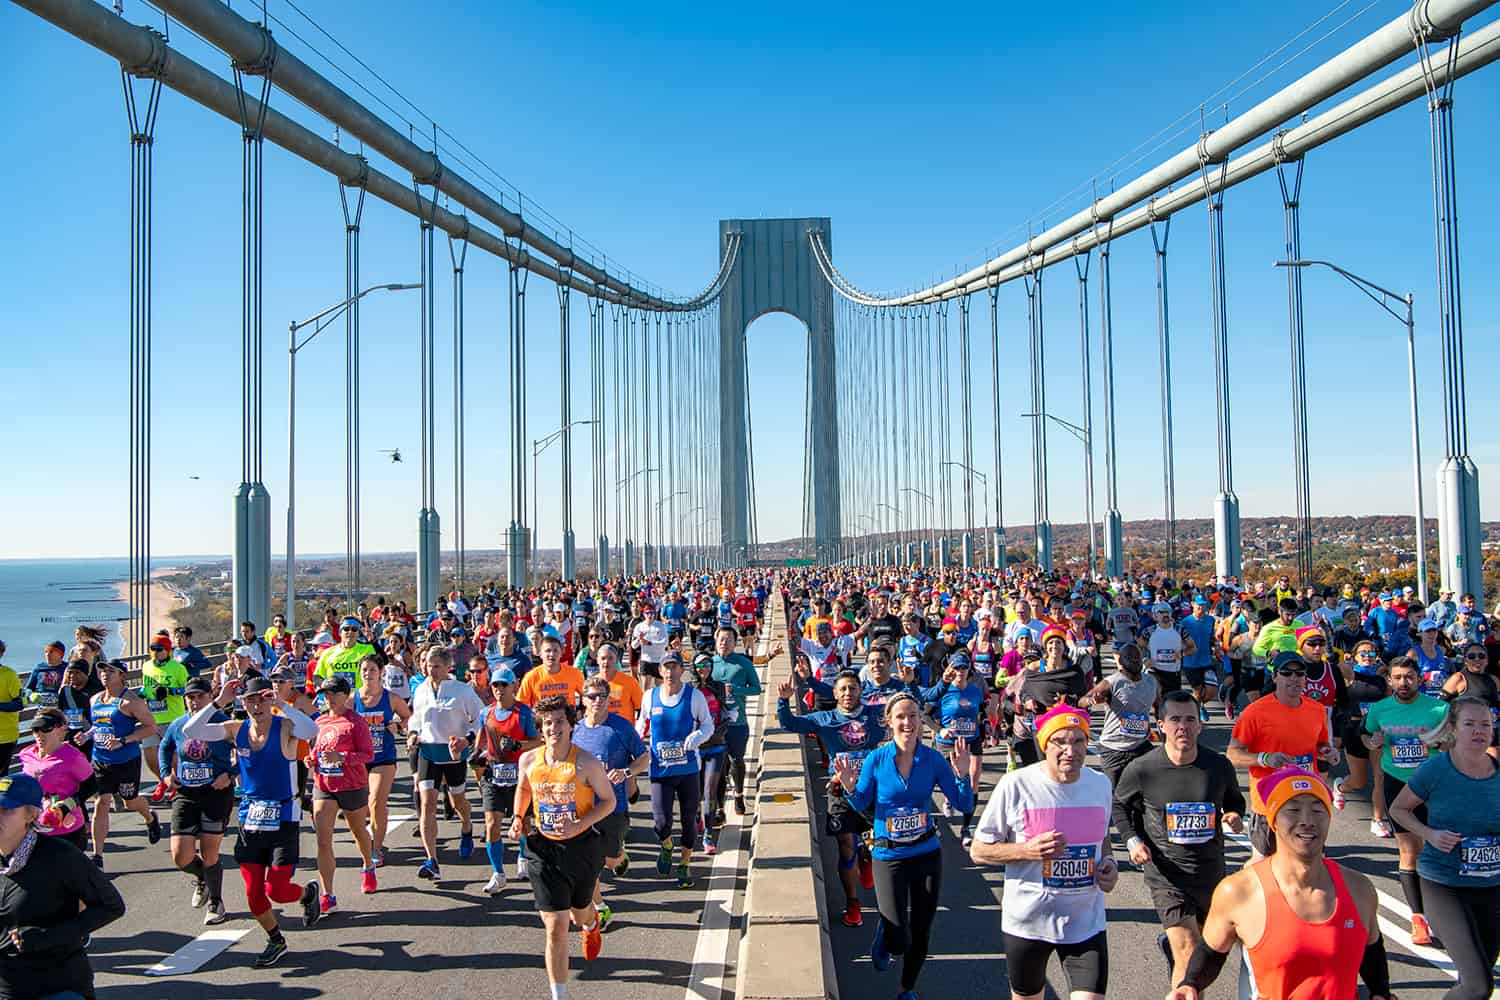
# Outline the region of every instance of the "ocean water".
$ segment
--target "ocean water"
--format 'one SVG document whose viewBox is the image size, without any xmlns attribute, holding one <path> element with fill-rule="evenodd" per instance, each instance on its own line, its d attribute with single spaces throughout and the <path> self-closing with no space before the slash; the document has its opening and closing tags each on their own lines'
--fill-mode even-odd
<svg viewBox="0 0 1500 1000">
<path fill-rule="evenodd" d="M 119 633 L 120 620 L 129 618 L 129 604 L 117 598 L 114 585 L 128 578 L 129 560 L 121 557 L 96 559 L 0 560 L 0 638 L 6 645 L 5 663 L 23 675 L 42 658 L 42 648 L 55 639 L 72 647 L 74 628 L 79 624 L 106 625 L 110 631 L 105 643 L 105 655 L 118 656 L 124 648 Z M 180 557 L 152 561 L 159 566 L 184 565 L 191 561 Z"/>
</svg>

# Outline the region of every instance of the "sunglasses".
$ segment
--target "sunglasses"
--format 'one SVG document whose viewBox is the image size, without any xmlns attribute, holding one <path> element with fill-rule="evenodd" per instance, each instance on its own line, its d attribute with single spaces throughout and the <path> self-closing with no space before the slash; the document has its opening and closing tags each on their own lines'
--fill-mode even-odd
<svg viewBox="0 0 1500 1000">
<path fill-rule="evenodd" d="M 1488 660 L 1488 654 L 1483 652 L 1471 652 L 1464 655 L 1464 660 Z"/>
<path fill-rule="evenodd" d="M 1298 678 L 1306 678 L 1306 671 L 1291 669 L 1281 669 L 1276 671 L 1277 677 Z"/>
<path fill-rule="evenodd" d="M 589 701 L 598 700 L 603 698 L 607 698 L 607 694 L 603 693 L 596 692 L 592 693 L 586 693 L 582 696 L 584 700 Z"/>
<path fill-rule="evenodd" d="M 1317 639 L 1310 639 L 1305 642 L 1305 645 L 1311 647 L 1325 647 L 1327 644 L 1325 640 Z"/>
</svg>

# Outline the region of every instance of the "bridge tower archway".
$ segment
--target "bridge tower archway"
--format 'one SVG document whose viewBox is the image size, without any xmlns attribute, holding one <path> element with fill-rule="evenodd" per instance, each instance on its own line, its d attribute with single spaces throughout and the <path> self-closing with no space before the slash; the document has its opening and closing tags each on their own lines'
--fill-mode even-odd
<svg viewBox="0 0 1500 1000">
<path fill-rule="evenodd" d="M 818 232 L 825 247 L 831 248 L 831 224 L 828 218 L 720 220 L 719 246 L 726 246 L 731 234 L 740 234 L 738 255 L 720 298 L 721 540 L 726 561 L 741 565 L 750 555 L 749 513 L 751 501 L 749 427 L 745 336 L 750 323 L 763 314 L 777 311 L 791 314 L 806 326 L 810 343 L 811 477 L 803 489 L 812 491 L 814 545 L 820 564 L 838 559 L 841 530 L 833 290 L 821 273 L 811 251 L 809 233 Z M 787 374 L 802 381 L 805 354 L 787 359 Z M 758 470 L 761 476 L 777 474 L 777 470 Z"/>
</svg>

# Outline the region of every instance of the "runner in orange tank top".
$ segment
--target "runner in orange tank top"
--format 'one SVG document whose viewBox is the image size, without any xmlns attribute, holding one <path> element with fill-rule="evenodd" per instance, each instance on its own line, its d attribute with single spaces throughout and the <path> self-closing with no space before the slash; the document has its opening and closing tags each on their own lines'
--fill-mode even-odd
<svg viewBox="0 0 1500 1000">
<path fill-rule="evenodd" d="M 568 932 L 571 921 L 582 930 L 584 958 L 590 962 L 599 956 L 602 940 L 593 898 L 595 885 L 604 862 L 604 839 L 594 827 L 615 812 L 616 797 L 602 761 L 571 743 L 576 710 L 569 695 L 552 695 L 539 700 L 532 712 L 544 745 L 525 752 L 519 760 L 512 837 L 526 836 L 529 876 L 536 905 L 546 929 L 545 962 L 554 997 L 568 980 Z"/>
<path fill-rule="evenodd" d="M 1361 978 L 1369 989 L 1371 1000 L 1392 1000 L 1385 947 L 1376 920 L 1378 901 L 1372 882 L 1358 872 L 1343 869 L 1323 856 L 1332 809 L 1330 793 L 1317 775 L 1297 767 L 1283 767 L 1260 780 L 1257 789 L 1276 837 L 1276 853 L 1225 879 L 1215 891 L 1201 940 L 1188 963 L 1187 972 L 1167 1000 L 1197 1000 L 1218 975 L 1235 942 L 1245 947 L 1255 979 L 1257 1000 L 1341 1000 L 1355 996 Z"/>
</svg>

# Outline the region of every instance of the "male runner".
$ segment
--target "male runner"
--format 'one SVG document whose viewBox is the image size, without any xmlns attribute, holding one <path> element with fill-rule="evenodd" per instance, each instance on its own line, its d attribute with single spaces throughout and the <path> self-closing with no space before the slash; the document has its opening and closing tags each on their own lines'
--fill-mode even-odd
<svg viewBox="0 0 1500 1000">
<path fill-rule="evenodd" d="M 1272 1000 L 1355 997 L 1359 979 L 1363 979 L 1373 1000 L 1391 1000 L 1388 963 L 1377 919 L 1378 901 L 1375 888 L 1366 876 L 1328 860 L 1324 853 L 1331 816 L 1331 796 L 1323 782 L 1309 771 L 1286 766 L 1266 775 L 1251 788 L 1256 799 L 1263 803 L 1278 846 L 1276 853 L 1225 878 L 1214 892 L 1203 934 L 1168 1000 L 1198 1000 L 1221 971 L 1232 945 L 1240 943 L 1253 969 L 1259 999 Z"/>
<path fill-rule="evenodd" d="M 715 653 L 713 661 L 713 679 L 723 684 L 725 689 L 724 713 L 727 722 L 726 745 L 731 778 L 734 786 L 734 803 L 737 814 L 746 815 L 745 755 L 749 738 L 749 720 L 746 710 L 751 699 L 763 693 L 760 679 L 751 658 L 735 651 L 737 636 L 733 629 L 720 629 L 715 634 Z"/>
<path fill-rule="evenodd" d="M 1221 824 L 1238 834 L 1246 805 L 1233 766 L 1225 757 L 1197 743 L 1203 727 L 1194 698 L 1184 690 L 1165 694 L 1161 703 L 1163 744 L 1128 765 L 1115 786 L 1114 801 L 1117 827 L 1125 834 L 1131 860 L 1144 868 L 1145 880 L 1165 932 L 1160 941 L 1171 965 L 1171 981 L 1181 982 L 1210 908 L 1213 890 L 1225 875 L 1225 851 Z"/>
<path fill-rule="evenodd" d="M 571 920 L 581 928 L 585 961 L 597 959 L 602 947 L 599 919 L 592 901 L 603 859 L 604 839 L 595 827 L 615 812 L 616 798 L 604 766 L 596 757 L 572 744 L 575 710 L 566 696 L 554 695 L 539 701 L 534 710 L 544 744 L 521 755 L 511 836 L 525 837 L 533 862 L 529 872 L 536 905 L 546 930 L 545 957 L 551 1000 L 564 1000 L 568 969 L 568 932 Z"/>
<path fill-rule="evenodd" d="M 503 836 L 507 821 L 514 817 L 515 792 L 519 781 L 519 761 L 523 752 L 541 744 L 531 707 L 515 699 L 516 679 L 510 668 L 500 667 L 491 672 L 490 681 L 494 701 L 483 713 L 478 731 L 475 764 L 482 765 L 481 794 L 485 825 L 486 852 L 492 867 L 492 874 L 482 889 L 486 895 L 496 895 L 503 891 L 506 883 Z M 529 877 L 524 839 L 518 839 L 517 875 L 521 880 Z"/>
<path fill-rule="evenodd" d="M 627 786 L 633 774 L 645 771 L 649 764 L 649 751 L 630 723 L 609 709 L 610 685 L 604 678 L 596 676 L 584 683 L 584 715 L 578 721 L 573 733 L 573 742 L 595 756 L 604 765 L 615 796 L 615 811 L 596 826 L 604 841 L 604 864 L 620 875 L 628 870 L 626 846 L 630 822 Z M 596 879 L 593 899 L 601 931 L 606 930 L 613 918 L 612 908 L 603 900 L 600 880 Z"/>
</svg>

